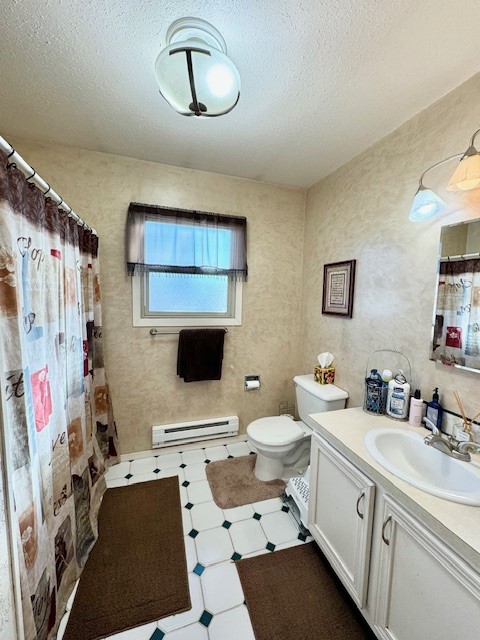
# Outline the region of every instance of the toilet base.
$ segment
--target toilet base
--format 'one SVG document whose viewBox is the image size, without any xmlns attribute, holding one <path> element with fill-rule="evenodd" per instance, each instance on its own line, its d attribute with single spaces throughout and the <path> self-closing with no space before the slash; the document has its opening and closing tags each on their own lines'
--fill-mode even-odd
<svg viewBox="0 0 480 640">
<path fill-rule="evenodd" d="M 256 478 L 262 481 L 268 481 L 282 478 L 284 470 L 284 466 L 282 460 L 277 458 L 269 458 L 257 452 L 256 462 L 254 470 L 254 474 Z"/>
</svg>

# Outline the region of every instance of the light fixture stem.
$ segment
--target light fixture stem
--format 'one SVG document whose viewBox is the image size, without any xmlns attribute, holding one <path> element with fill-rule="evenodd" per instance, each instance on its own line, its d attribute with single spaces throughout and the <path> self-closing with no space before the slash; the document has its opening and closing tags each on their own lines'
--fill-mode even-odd
<svg viewBox="0 0 480 640">
<path fill-rule="evenodd" d="M 458 153 L 450 156 L 432 165 L 425 170 L 420 177 L 419 182 L 419 187 L 423 187 L 423 179 L 426 174 L 435 168 L 455 159 L 460 158 L 464 156 L 464 152 Z M 480 130 L 475 133 L 472 139 L 472 141 L 476 134 L 480 132 Z"/>
<path fill-rule="evenodd" d="M 474 146 L 475 139 L 478 134 L 480 133 L 480 129 L 473 134 L 471 139 L 470 144 L 469 146 L 472 147 Z"/>
<path fill-rule="evenodd" d="M 201 113 L 197 98 L 193 70 L 192 59 L 191 54 L 191 50 L 186 50 L 187 65 L 188 69 L 189 80 L 191 91 L 193 108 L 195 115 L 200 116 Z"/>
</svg>

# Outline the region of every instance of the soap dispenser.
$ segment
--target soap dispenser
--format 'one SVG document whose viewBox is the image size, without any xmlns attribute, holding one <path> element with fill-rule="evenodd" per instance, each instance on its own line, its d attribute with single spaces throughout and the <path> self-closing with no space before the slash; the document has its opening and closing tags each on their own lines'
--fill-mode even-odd
<svg viewBox="0 0 480 640">
<path fill-rule="evenodd" d="M 425 424 L 426 428 L 431 430 L 433 429 L 429 426 L 429 422 L 435 426 L 440 432 L 443 418 L 443 408 L 439 402 L 438 388 L 434 388 L 432 400 L 427 403 L 426 419 Z"/>
</svg>

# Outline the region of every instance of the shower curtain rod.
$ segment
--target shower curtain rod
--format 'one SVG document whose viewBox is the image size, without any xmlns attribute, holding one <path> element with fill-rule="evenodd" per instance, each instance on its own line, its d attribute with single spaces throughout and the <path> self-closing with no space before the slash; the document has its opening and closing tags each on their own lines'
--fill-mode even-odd
<svg viewBox="0 0 480 640">
<path fill-rule="evenodd" d="M 27 177 L 27 181 L 30 181 L 34 184 L 46 195 L 63 209 L 67 215 L 89 230 L 96 235 L 98 235 L 95 229 L 91 227 L 77 214 L 73 210 L 50 186 L 20 155 L 1 135 L 0 137 L 0 149 L 7 154 L 10 163 L 14 163 Z"/>
</svg>

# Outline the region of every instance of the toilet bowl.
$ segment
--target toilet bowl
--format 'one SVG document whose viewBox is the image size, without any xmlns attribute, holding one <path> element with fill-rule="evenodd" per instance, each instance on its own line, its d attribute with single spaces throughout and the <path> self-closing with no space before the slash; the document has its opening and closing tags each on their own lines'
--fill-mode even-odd
<svg viewBox="0 0 480 640">
<path fill-rule="evenodd" d="M 313 374 L 294 377 L 298 411 L 301 420 L 297 421 L 285 415 L 260 418 L 250 423 L 247 428 L 247 437 L 257 451 L 257 456 L 254 473 L 259 480 L 266 481 L 281 478 L 287 479 L 293 475 L 300 475 L 304 473 L 309 463 L 312 428 L 314 423 L 309 414 L 316 413 L 344 408 L 348 396 L 347 392 L 334 385 L 321 385 L 313 380 Z"/>
<path fill-rule="evenodd" d="M 301 456 L 296 457 L 295 452 L 303 453 L 307 452 L 306 460 L 303 464 L 307 466 L 309 457 L 311 429 L 301 421 L 295 421 L 287 416 L 275 416 L 258 419 L 249 424 L 247 428 L 248 439 L 257 451 L 257 459 L 254 471 L 256 477 L 261 480 L 266 481 L 284 477 L 287 468 L 298 466 L 297 474 L 302 474 L 305 470 L 300 461 Z"/>
</svg>

